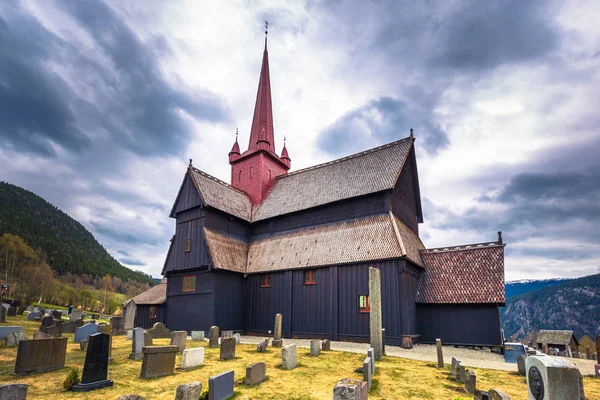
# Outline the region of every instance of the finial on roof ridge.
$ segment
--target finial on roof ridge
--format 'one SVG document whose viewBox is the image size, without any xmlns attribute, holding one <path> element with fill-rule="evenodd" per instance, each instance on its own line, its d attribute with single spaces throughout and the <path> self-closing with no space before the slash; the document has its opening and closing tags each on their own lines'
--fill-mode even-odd
<svg viewBox="0 0 600 400">
<path fill-rule="evenodd" d="M 414 137 L 413 132 L 413 128 L 410 128 L 410 137 L 413 138 Z"/>
<path fill-rule="evenodd" d="M 189 161 L 189 166 L 190 168 L 193 167 L 192 162 L 192 158 L 190 158 Z"/>
<path fill-rule="evenodd" d="M 498 231 L 498 244 L 503 244 L 502 233 L 501 231 Z"/>
<path fill-rule="evenodd" d="M 265 21 L 265 52 L 267 49 L 267 44 L 268 28 L 268 21 Z"/>
</svg>

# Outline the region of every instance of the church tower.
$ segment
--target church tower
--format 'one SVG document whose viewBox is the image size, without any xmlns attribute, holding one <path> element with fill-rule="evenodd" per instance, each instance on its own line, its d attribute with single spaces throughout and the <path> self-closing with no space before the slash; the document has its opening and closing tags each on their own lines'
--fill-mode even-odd
<svg viewBox="0 0 600 400">
<path fill-rule="evenodd" d="M 267 44 L 267 39 L 265 36 L 265 45 L 253 119 L 248 148 L 245 152 L 241 153 L 237 138 L 229 154 L 229 162 L 231 166 L 231 185 L 247 193 L 253 205 L 260 204 L 268 194 L 277 176 L 284 174 L 290 169 L 291 161 L 284 143 L 280 158 L 275 151 L 272 107 Z"/>
</svg>

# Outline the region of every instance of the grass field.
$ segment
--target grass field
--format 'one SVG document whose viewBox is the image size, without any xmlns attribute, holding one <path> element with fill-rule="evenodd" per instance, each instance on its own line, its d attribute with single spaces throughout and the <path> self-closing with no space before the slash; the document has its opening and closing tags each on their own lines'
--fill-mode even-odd
<svg viewBox="0 0 600 400">
<path fill-rule="evenodd" d="M 203 386 L 207 385 L 209 377 L 228 370 L 234 369 L 236 381 L 245 376 L 245 367 L 252 362 L 265 362 L 267 366 L 267 380 L 257 387 L 236 386 L 236 399 L 331 399 L 334 385 L 343 377 L 359 379 L 363 376 L 354 371 L 367 355 L 334 351 L 321 353 L 320 357 L 310 357 L 308 349 L 298 349 L 299 367 L 289 372 L 280 368 L 281 362 L 280 350 L 270 348 L 264 353 L 257 353 L 254 345 L 237 345 L 235 360 L 219 361 L 219 349 L 206 349 L 204 366 L 185 372 L 175 370 L 175 374 L 167 377 L 143 380 L 139 378 L 141 362 L 127 359 L 131 349 L 131 342 L 124 336 L 114 336 L 113 341 L 113 356 L 115 361 L 109 365 L 109 379 L 114 380 L 114 387 L 97 390 L 86 394 L 67 392 L 61 387 L 69 369 L 65 369 L 19 377 L 12 376 L 17 348 L 0 348 L 0 384 L 11 383 L 25 383 L 29 385 L 28 399 L 84 399 L 113 400 L 124 394 L 132 393 L 141 395 L 149 399 L 174 399 L 177 384 L 198 380 Z M 448 369 L 437 369 L 433 363 L 384 356 L 383 360 L 377 363 L 369 399 L 428 399 L 471 400 L 474 396 L 465 394 L 461 385 L 448 379 Z M 509 394 L 512 400 L 527 400 L 526 379 L 515 373 L 474 368 L 479 389 L 499 388 Z M 69 339 L 66 366 L 79 368 L 82 372 L 85 355 L 73 341 L 73 334 L 66 334 Z M 26 317 L 7 317 L 7 325 L 22 325 L 29 338 L 37 329 L 40 323 L 26 321 Z M 600 399 L 600 379 L 585 377 L 584 382 L 587 399 Z M 206 346 L 206 342 L 187 341 L 187 348 Z M 155 345 L 168 344 L 168 339 L 154 340 Z M 176 366 L 180 365 L 181 355 L 177 356 Z"/>
</svg>

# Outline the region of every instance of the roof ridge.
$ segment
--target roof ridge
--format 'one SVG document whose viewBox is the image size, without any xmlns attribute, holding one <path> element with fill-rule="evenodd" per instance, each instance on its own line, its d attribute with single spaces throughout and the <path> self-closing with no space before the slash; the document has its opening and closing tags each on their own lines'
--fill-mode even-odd
<svg viewBox="0 0 600 400">
<path fill-rule="evenodd" d="M 421 253 L 438 253 L 456 251 L 474 250 L 477 249 L 495 247 L 495 246 L 504 248 L 505 244 L 500 244 L 497 242 L 481 242 L 483 243 L 478 243 L 462 245 L 451 246 L 447 246 L 435 248 L 428 248 L 420 250 Z"/>
<path fill-rule="evenodd" d="M 190 169 L 200 174 L 201 175 L 206 177 L 218 183 L 236 191 L 247 196 L 247 193 L 241 190 L 236 188 L 229 184 L 211 175 L 192 166 L 193 167 L 187 167 Z"/>
<path fill-rule="evenodd" d="M 380 146 L 365 150 L 361 152 L 357 153 L 330 161 L 305 168 L 287 173 L 287 174 L 280 175 L 275 178 L 276 180 L 285 178 L 286 177 L 313 170 L 342 162 L 356 158 L 378 151 L 394 146 L 411 139 L 411 136 L 392 142 L 384 144 Z"/>
</svg>

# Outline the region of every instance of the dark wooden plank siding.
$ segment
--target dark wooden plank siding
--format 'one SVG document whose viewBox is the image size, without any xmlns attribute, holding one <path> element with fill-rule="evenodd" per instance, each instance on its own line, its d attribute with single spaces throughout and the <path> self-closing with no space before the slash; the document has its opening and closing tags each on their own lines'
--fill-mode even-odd
<svg viewBox="0 0 600 400">
<path fill-rule="evenodd" d="M 207 270 L 184 273 L 168 274 L 167 293 L 168 298 L 167 305 L 167 327 L 171 330 L 185 330 L 189 333 L 193 330 L 204 330 L 206 333 L 215 323 L 214 288 L 214 275 Z M 183 278 L 187 276 L 196 276 L 196 289 L 192 292 L 183 292 Z"/>
<path fill-rule="evenodd" d="M 416 189 L 414 179 L 415 166 L 414 159 L 414 150 L 411 151 L 394 188 L 391 194 L 391 207 L 392 211 L 409 229 L 418 234 L 418 222 L 416 196 Z"/>
<path fill-rule="evenodd" d="M 176 219 L 176 223 L 178 224 L 189 221 L 194 219 L 201 218 L 205 216 L 205 212 L 203 208 L 201 207 L 195 207 L 181 212 L 177 214 Z"/>
<path fill-rule="evenodd" d="M 292 306 L 292 336 L 298 336 L 317 335 L 325 338 L 329 337 L 328 323 L 331 319 L 330 284 L 330 272 L 329 268 L 322 268 L 313 270 L 316 276 L 316 284 L 312 285 L 304 285 L 304 270 L 295 270 L 292 274 L 293 290 L 292 297 L 293 301 Z"/>
<path fill-rule="evenodd" d="M 292 291 L 289 278 L 291 272 L 278 272 L 269 274 L 270 283 L 271 287 L 266 288 L 262 288 L 260 282 L 260 274 L 255 274 L 247 276 L 244 283 L 245 287 L 245 313 L 246 317 L 245 326 L 246 331 L 266 334 L 269 330 L 273 331 L 275 316 L 278 312 L 282 314 L 284 328 L 290 325 L 291 314 L 288 312 L 292 297 Z"/>
<path fill-rule="evenodd" d="M 137 305 L 135 318 L 134 321 L 134 327 L 140 327 L 144 329 L 148 329 L 152 327 L 156 322 L 161 322 L 166 325 L 166 307 L 164 303 L 160 305 L 156 305 L 156 318 L 150 318 L 150 309 L 154 306 L 148 305 Z"/>
<path fill-rule="evenodd" d="M 207 208 L 206 213 L 205 226 L 208 228 L 247 239 L 250 234 L 250 225 L 249 223 L 238 218 L 234 217 L 215 209 Z"/>
<path fill-rule="evenodd" d="M 195 186 L 189 174 L 187 172 L 183 183 L 174 204 L 173 213 L 175 215 L 180 212 L 191 208 L 199 206 L 202 204 L 201 199 Z"/>
<path fill-rule="evenodd" d="M 243 331 L 243 287 L 244 281 L 243 274 L 235 273 L 227 271 L 216 271 L 212 273 L 214 277 L 214 300 L 216 324 L 222 330 L 226 330 Z"/>
<path fill-rule="evenodd" d="M 176 225 L 176 233 L 173 239 L 173 243 L 168 255 L 165 265 L 165 272 L 169 272 L 204 267 L 212 264 L 209 251 L 205 241 L 203 228 L 204 226 L 204 218 L 199 218 L 193 220 L 181 223 Z M 191 239 L 191 252 L 185 252 L 185 243 L 186 239 Z"/>
<path fill-rule="evenodd" d="M 434 343 L 437 337 L 445 344 L 473 345 L 484 346 L 501 346 L 501 330 L 498 306 L 494 304 L 417 304 L 418 329 L 423 343 Z"/>
</svg>

